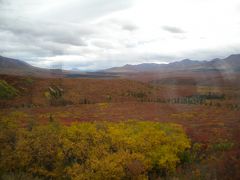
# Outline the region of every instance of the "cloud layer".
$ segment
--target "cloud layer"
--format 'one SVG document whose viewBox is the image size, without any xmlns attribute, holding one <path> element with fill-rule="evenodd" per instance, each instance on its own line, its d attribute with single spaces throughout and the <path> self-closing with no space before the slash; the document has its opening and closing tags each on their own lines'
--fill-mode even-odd
<svg viewBox="0 0 240 180">
<path fill-rule="evenodd" d="M 43 67 L 54 67 L 60 64 L 67 69 L 78 68 L 82 70 L 93 70 L 100 69 L 127 64 L 132 64 L 152 62 L 158 63 L 175 61 L 184 58 L 189 58 L 201 60 L 227 56 L 229 54 L 240 52 L 240 10 L 239 12 L 240 3 L 236 0 L 196 0 L 198 1 L 186 0 L 181 1 L 175 0 L 166 1 L 162 0 L 157 1 L 153 0 L 123 0 L 119 1 L 105 0 L 20 0 L 0 0 L 0 55 L 24 60 L 36 66 Z"/>
</svg>

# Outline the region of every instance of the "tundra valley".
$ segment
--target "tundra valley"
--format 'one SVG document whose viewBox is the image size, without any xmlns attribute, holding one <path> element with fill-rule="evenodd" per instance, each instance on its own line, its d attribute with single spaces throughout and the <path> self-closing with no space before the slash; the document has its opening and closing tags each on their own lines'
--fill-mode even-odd
<svg viewBox="0 0 240 180">
<path fill-rule="evenodd" d="M 2 179 L 159 179 L 238 179 L 240 175 L 240 80 L 240 55 L 235 54 L 223 59 L 217 59 L 210 61 L 199 61 L 185 60 L 168 64 L 151 64 L 129 65 L 87 73 L 37 68 L 18 60 L 0 57 L 0 67 L 1 71 L 0 80 L 0 146 L 0 173 Z"/>
</svg>

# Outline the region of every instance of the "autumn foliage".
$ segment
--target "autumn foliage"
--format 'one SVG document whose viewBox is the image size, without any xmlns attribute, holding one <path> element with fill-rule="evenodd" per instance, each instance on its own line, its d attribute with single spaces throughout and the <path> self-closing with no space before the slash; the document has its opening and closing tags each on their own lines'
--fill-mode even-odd
<svg viewBox="0 0 240 180">
<path fill-rule="evenodd" d="M 144 179 L 165 176 L 175 172 L 176 168 L 181 162 L 181 155 L 185 150 L 190 148 L 190 143 L 184 132 L 180 126 L 175 124 L 137 121 L 117 122 L 89 122 L 77 123 L 70 126 L 63 126 L 54 121 L 44 125 L 33 125 L 32 129 L 20 127 L 17 122 L 18 114 L 12 114 L 10 117 L 1 119 L 0 130 L 0 170 L 1 174 L 12 173 L 22 173 L 29 174 L 33 177 L 37 177 L 45 179 L 134 179 Z"/>
</svg>

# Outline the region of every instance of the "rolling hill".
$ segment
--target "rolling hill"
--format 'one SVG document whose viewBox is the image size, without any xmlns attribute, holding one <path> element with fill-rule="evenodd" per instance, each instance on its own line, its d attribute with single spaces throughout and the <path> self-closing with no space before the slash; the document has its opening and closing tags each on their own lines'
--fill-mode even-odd
<svg viewBox="0 0 240 180">
<path fill-rule="evenodd" d="M 57 76 L 61 76 L 65 73 L 61 70 L 57 69 L 48 69 L 40 68 L 32 66 L 27 63 L 20 60 L 0 56 L 0 74 L 15 75 L 31 76 L 50 77 Z"/>
<path fill-rule="evenodd" d="M 185 59 L 181 61 L 165 64 L 146 63 L 135 65 L 130 65 L 128 64 L 124 66 L 120 67 L 114 67 L 109 69 L 103 70 L 103 72 L 114 73 L 131 73 L 152 72 L 163 72 L 180 71 L 184 70 L 184 71 L 188 70 L 193 71 L 240 71 L 240 54 L 233 54 L 235 55 L 230 55 L 229 57 L 222 59 L 216 59 L 209 61 L 200 61 Z"/>
</svg>

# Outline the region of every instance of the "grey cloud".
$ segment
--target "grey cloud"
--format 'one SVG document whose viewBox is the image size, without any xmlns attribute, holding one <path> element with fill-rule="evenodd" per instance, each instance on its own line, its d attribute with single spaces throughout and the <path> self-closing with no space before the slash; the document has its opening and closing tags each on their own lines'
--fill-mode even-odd
<svg viewBox="0 0 240 180">
<path fill-rule="evenodd" d="M 70 0 L 63 4 L 59 8 L 53 9 L 50 13 L 49 11 L 46 15 L 52 18 L 56 19 L 56 17 L 66 21 L 79 22 L 85 22 L 97 17 L 107 15 L 113 12 L 128 8 L 132 5 L 133 0 L 123 0 L 119 1 L 113 0 L 90 0 L 84 1 L 74 0 Z M 62 8 L 63 10 L 63 7 L 66 13 L 63 14 Z"/>
<path fill-rule="evenodd" d="M 77 35 L 73 36 L 58 36 L 46 37 L 47 40 L 55 42 L 62 44 L 66 44 L 76 46 L 86 46 L 87 44 L 85 41 L 80 38 L 76 37 Z"/>
<path fill-rule="evenodd" d="M 46 23 L 35 23 L 24 21 L 22 21 L 18 19 L 2 19 L 0 18 L 1 23 L 0 26 L 0 30 L 4 31 L 8 31 L 11 32 L 17 36 L 25 36 L 29 37 L 31 36 L 34 38 L 40 38 L 49 41 L 66 44 L 73 45 L 82 46 L 87 44 L 81 39 L 81 36 L 87 36 L 95 32 L 88 30 L 87 32 L 87 29 L 83 27 L 73 26 L 67 25 L 69 24 L 58 25 Z M 66 26 L 68 27 L 63 27 Z"/>
<path fill-rule="evenodd" d="M 162 29 L 171 33 L 184 33 L 186 32 L 181 29 L 181 28 L 170 26 L 163 26 Z"/>
<path fill-rule="evenodd" d="M 36 39 L 38 40 L 31 38 L 25 38 L 21 37 L 16 41 L 7 42 L 6 40 L 1 39 L 0 53 L 5 56 L 13 57 L 22 59 L 34 57 L 54 56 L 55 55 L 63 55 L 68 47 L 67 45 L 60 44 L 43 41 Z"/>
<path fill-rule="evenodd" d="M 126 24 L 121 27 L 125 30 L 132 31 L 139 29 L 138 28 L 136 25 L 132 24 Z"/>
<path fill-rule="evenodd" d="M 111 19 L 109 20 L 105 21 L 107 22 L 102 22 L 109 25 L 115 25 L 119 27 L 124 30 L 130 31 L 134 31 L 138 29 L 139 27 L 134 23 L 127 20 L 121 19 Z"/>
<path fill-rule="evenodd" d="M 6 56 L 12 57 L 25 60 L 37 66 L 44 66 L 62 63 L 65 68 L 77 67 L 90 70 L 107 68 L 113 66 L 119 66 L 130 63 L 157 62 L 170 62 L 186 58 L 203 59 L 207 57 L 211 57 L 228 53 L 240 52 L 237 36 L 231 37 L 231 31 L 226 38 L 225 47 L 218 46 L 218 50 L 209 50 L 214 48 L 215 44 L 210 41 L 203 45 L 207 50 L 201 50 L 202 43 L 198 45 L 198 41 L 194 42 L 192 49 L 188 52 L 189 45 L 196 37 L 187 36 L 188 34 L 183 29 L 173 26 L 176 22 L 166 19 L 166 26 L 162 26 L 161 17 L 158 23 L 153 21 L 159 17 L 154 17 L 149 13 L 150 17 L 142 21 L 150 21 L 149 26 L 147 22 L 142 22 L 137 20 L 141 15 L 137 18 L 126 16 L 128 13 L 129 8 L 135 0 L 53 0 L 0 0 L 0 54 Z M 158 33 L 159 27 L 170 34 Z M 227 43 L 233 44 L 233 46 L 228 48 Z M 172 47 L 168 44 L 178 42 Z M 171 51 L 174 55 L 164 54 Z M 212 39 L 206 33 L 206 38 Z M 178 48 L 178 43 L 184 48 Z M 127 10 L 117 13 L 114 12 L 122 10 Z M 78 57 L 72 59 L 73 55 Z M 61 60 L 56 60 L 59 56 Z M 168 22 L 170 26 L 167 26 Z"/>
<path fill-rule="evenodd" d="M 135 41 L 131 42 L 127 41 L 128 42 L 123 42 L 123 43 L 126 48 L 136 48 L 140 46 L 143 46 L 150 43 L 153 43 L 159 40 L 159 38 L 155 38 L 157 39 L 144 40 L 140 41 Z"/>
<path fill-rule="evenodd" d="M 100 47 L 98 48 L 110 49 L 114 48 L 114 45 L 110 42 L 102 40 L 95 40 L 97 41 L 93 41 L 92 44 L 95 46 Z"/>
<path fill-rule="evenodd" d="M 0 4 L 2 4 L 2 5 L 6 3 L 6 0 L 0 0 Z"/>
<path fill-rule="evenodd" d="M 49 56 L 62 55 L 67 52 L 70 47 L 74 46 L 78 47 L 87 46 L 87 40 L 89 37 L 98 33 L 95 27 L 91 27 L 82 25 L 82 26 L 63 23 L 64 24 L 45 23 L 26 21 L 10 18 L 4 17 L 6 18 L 0 17 L 0 42 L 1 40 L 0 52 L 2 55 L 19 57 L 20 58 L 27 56 L 28 57 L 39 57 Z"/>
</svg>

